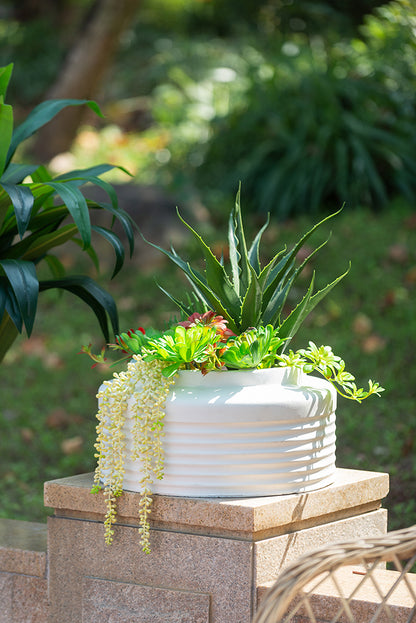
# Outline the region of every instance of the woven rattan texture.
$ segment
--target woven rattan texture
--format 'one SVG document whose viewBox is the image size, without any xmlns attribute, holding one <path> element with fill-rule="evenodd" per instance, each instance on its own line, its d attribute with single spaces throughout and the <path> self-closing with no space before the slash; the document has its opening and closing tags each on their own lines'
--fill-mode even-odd
<svg viewBox="0 0 416 623">
<path fill-rule="evenodd" d="M 416 563 L 416 526 L 389 533 L 381 537 L 355 540 L 321 548 L 301 557 L 282 572 L 274 585 L 263 598 L 254 623 L 303 623 L 307 621 L 318 623 L 323 621 L 353 623 L 375 622 L 380 623 L 416 622 L 416 585 L 413 574 L 409 577 L 408 573 Z M 322 608 L 323 599 L 319 597 L 319 589 L 323 586 L 331 586 L 330 594 L 338 597 L 327 608 Z M 362 597 L 366 592 L 372 596 L 372 605 L 365 609 L 367 618 L 363 618 Z M 354 582 L 345 582 L 347 569 L 355 575 Z M 395 572 L 380 571 L 386 562 L 391 563 L 387 566 Z M 387 577 L 389 581 L 380 582 L 380 576 Z"/>
</svg>

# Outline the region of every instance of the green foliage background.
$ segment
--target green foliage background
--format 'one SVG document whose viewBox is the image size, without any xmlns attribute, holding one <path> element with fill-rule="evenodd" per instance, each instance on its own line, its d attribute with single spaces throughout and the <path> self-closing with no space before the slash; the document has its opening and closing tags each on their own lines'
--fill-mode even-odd
<svg viewBox="0 0 416 623">
<path fill-rule="evenodd" d="M 317 220 L 314 211 L 334 211 L 346 200 L 346 208 L 333 226 L 333 235 L 316 265 L 321 287 L 345 270 L 351 257 L 351 273 L 315 311 L 293 345 L 300 348 L 310 340 L 331 344 L 364 385 L 370 376 L 387 388 L 383 397 L 358 405 L 340 402 L 338 410 L 338 465 L 391 473 L 391 492 L 387 500 L 391 529 L 416 523 L 416 451 L 416 419 L 414 402 L 416 325 L 414 320 L 416 276 L 415 165 L 415 5 L 408 0 L 388 2 L 297 2 L 270 0 L 264 2 L 145 0 L 137 23 L 127 29 L 118 57 L 98 99 L 107 117 L 104 123 L 89 119 L 71 150 L 71 168 L 87 167 L 109 160 L 132 171 L 138 184 L 157 184 L 174 195 L 178 205 L 196 213 L 201 204 L 209 209 L 212 239 L 228 213 L 240 179 L 243 185 L 244 207 L 252 210 L 253 232 L 269 208 L 273 213 L 273 226 L 269 235 L 270 255 L 286 241 L 295 240 Z M 89 360 L 77 354 L 83 344 L 101 344 L 94 319 L 75 301 L 68 315 L 68 298 L 47 291 L 40 305 L 32 339 L 17 342 L 2 366 L 0 434 L 3 440 L 0 463 L 1 516 L 43 520 L 42 481 L 92 470 L 97 386 L 110 369 L 90 369 Z M 64 51 L 55 46 L 53 28 L 46 23 L 49 35 L 38 36 L 35 23 L 13 29 L 4 14 L 0 20 L 0 64 L 16 61 L 16 90 L 10 93 L 22 109 L 34 105 L 55 76 Z M 147 270 L 135 259 L 116 279 L 111 289 L 119 307 L 122 328 L 165 324 L 175 311 L 154 285 L 154 278 L 173 289 L 184 284 L 163 262 Z M 80 260 L 68 253 L 64 260 L 72 265 Z M 43 69 L 35 75 L 31 60 Z M 186 252 L 197 254 L 188 240 Z"/>
</svg>

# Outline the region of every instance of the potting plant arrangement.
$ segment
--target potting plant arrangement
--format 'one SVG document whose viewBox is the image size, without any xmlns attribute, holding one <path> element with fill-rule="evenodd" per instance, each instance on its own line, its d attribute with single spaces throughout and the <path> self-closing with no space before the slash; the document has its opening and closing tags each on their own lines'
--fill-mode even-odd
<svg viewBox="0 0 416 623">
<path fill-rule="evenodd" d="M 184 272 L 192 288 L 182 299 L 165 292 L 178 307 L 181 318 L 165 331 L 142 327 L 119 334 L 111 348 L 121 351 L 127 362 L 126 369 L 103 383 L 98 392 L 95 492 L 103 490 L 106 502 L 105 539 L 109 545 L 113 540 L 117 498 L 125 490 L 140 491 L 140 535 L 143 552 L 150 553 L 149 515 L 154 494 L 200 497 L 251 497 L 306 492 L 332 484 L 335 477 L 335 414 L 337 394 L 358 402 L 384 390 L 379 384 L 370 380 L 367 390 L 357 387 L 354 376 L 346 370 L 344 361 L 327 346 L 317 346 L 311 341 L 306 348 L 294 351 L 289 348 L 290 341 L 311 311 L 347 273 L 343 274 L 315 293 L 313 274 L 308 288 L 290 312 L 286 311 L 288 296 L 302 271 L 323 245 L 318 246 L 300 263 L 296 261 L 299 252 L 315 231 L 335 215 L 324 218 L 310 230 L 289 250 L 283 248 L 263 267 L 260 262 L 260 243 L 268 221 L 247 247 L 241 212 L 239 190 L 228 224 L 228 266 L 216 256 L 198 233 L 177 214 L 196 242 L 204 260 L 204 269 L 198 270 L 172 250 L 158 249 Z M 97 362 L 105 361 L 104 352 L 96 357 L 89 346 L 83 349 Z"/>
</svg>

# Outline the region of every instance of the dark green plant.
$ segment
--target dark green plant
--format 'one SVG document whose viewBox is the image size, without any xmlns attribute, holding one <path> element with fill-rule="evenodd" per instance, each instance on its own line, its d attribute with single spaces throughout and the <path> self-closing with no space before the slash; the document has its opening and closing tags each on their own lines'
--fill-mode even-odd
<svg viewBox="0 0 416 623">
<path fill-rule="evenodd" d="M 362 204 L 378 209 L 397 195 L 404 195 L 413 204 L 416 200 L 416 162 L 414 156 L 416 145 L 416 67 L 414 61 L 416 50 L 414 27 L 416 8 L 409 0 L 399 0 L 379 9 L 377 15 L 367 19 L 362 38 L 325 48 L 324 44 L 311 46 L 308 42 L 300 38 L 287 45 L 284 51 L 268 57 L 261 71 L 255 65 L 251 75 L 251 84 L 244 101 L 227 115 L 216 119 L 204 163 L 197 171 L 197 182 L 209 188 L 212 180 L 227 191 L 232 187 L 236 178 L 244 179 L 247 202 L 254 209 L 271 212 L 282 218 L 305 212 L 313 213 L 328 205 L 345 202 L 349 208 Z M 225 161 L 233 165 L 224 167 Z"/>
<path fill-rule="evenodd" d="M 263 268 L 260 263 L 259 251 L 262 235 L 268 225 L 268 221 L 260 230 L 249 249 L 246 242 L 240 207 L 240 191 L 238 191 L 234 208 L 230 214 L 228 231 L 230 264 L 229 273 L 197 232 L 180 217 L 182 222 L 192 234 L 205 261 L 205 269 L 203 273 L 178 256 L 174 249 L 167 251 L 156 245 L 152 245 L 170 258 L 185 274 L 202 304 L 226 320 L 231 331 L 239 334 L 252 327 L 271 325 L 279 328 L 279 335 L 287 344 L 312 310 L 324 297 L 347 273 L 341 275 L 321 290 L 314 294 L 314 274 L 305 294 L 296 307 L 287 317 L 283 318 L 283 310 L 289 293 L 305 266 L 322 246 L 318 247 L 308 255 L 301 265 L 296 265 L 296 256 L 313 233 L 332 216 L 327 217 L 318 223 L 304 235 L 289 252 L 284 248 L 274 256 Z M 196 309 L 164 291 L 186 316 L 191 315 Z"/>
<path fill-rule="evenodd" d="M 52 100 L 43 102 L 32 111 L 21 125 L 13 130 L 13 108 L 4 101 L 13 66 L 0 68 L 0 362 L 24 326 L 29 337 L 33 329 L 39 292 L 55 288 L 67 290 L 84 300 L 94 311 L 107 342 L 109 338 L 108 318 L 114 333 L 118 333 L 118 318 L 116 306 L 111 296 L 89 277 L 82 275 L 65 276 L 65 270 L 53 250 L 67 241 L 73 241 L 88 253 L 98 267 L 98 259 L 91 242 L 91 234 L 94 230 L 111 244 L 115 252 L 116 260 L 113 276 L 120 270 L 124 261 L 124 247 L 112 229 L 91 225 L 89 209 L 106 210 L 112 218 L 112 222 L 120 221 L 128 238 L 131 254 L 134 246 L 133 228 L 130 218 L 118 205 L 114 189 L 99 176 L 114 167 L 105 164 L 83 170 L 77 170 L 52 178 L 43 166 L 14 163 L 12 159 L 20 143 L 32 135 L 66 106 L 85 104 L 101 116 L 99 108 L 94 102 L 83 100 Z M 86 199 L 79 188 L 88 183 L 95 184 L 106 191 L 110 199 L 110 203 L 93 202 Z M 38 266 L 42 263 L 48 266 L 53 278 L 49 280 L 38 280 Z"/>
</svg>

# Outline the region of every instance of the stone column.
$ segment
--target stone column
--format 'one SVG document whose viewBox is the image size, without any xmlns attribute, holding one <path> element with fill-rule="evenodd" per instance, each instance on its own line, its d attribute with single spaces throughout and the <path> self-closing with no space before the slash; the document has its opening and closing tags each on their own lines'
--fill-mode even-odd
<svg viewBox="0 0 416 623">
<path fill-rule="evenodd" d="M 118 502 L 118 521 L 112 546 L 105 546 L 103 522 L 105 507 L 102 496 L 90 494 L 92 475 L 87 474 L 45 483 L 45 505 L 55 509 L 54 517 L 49 518 L 48 535 L 50 623 L 194 623 L 251 623 L 256 607 L 257 588 L 276 578 L 282 568 L 300 555 L 325 543 L 384 534 L 387 528 L 387 511 L 381 509 L 381 501 L 388 493 L 388 474 L 338 469 L 336 481 L 333 485 L 311 493 L 246 499 L 198 498 L 154 496 L 151 526 L 151 554 L 142 554 L 137 530 L 139 494 L 125 491 Z"/>
</svg>

